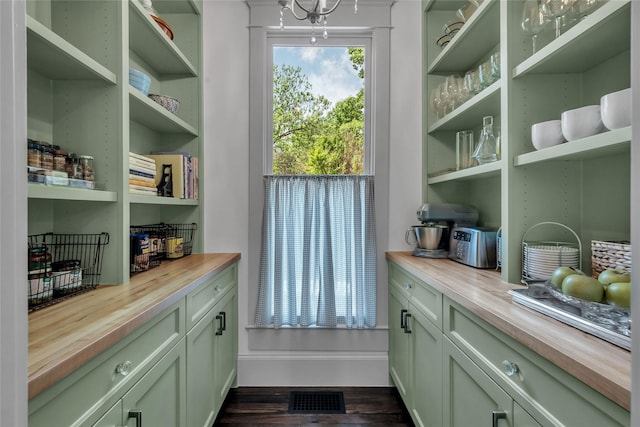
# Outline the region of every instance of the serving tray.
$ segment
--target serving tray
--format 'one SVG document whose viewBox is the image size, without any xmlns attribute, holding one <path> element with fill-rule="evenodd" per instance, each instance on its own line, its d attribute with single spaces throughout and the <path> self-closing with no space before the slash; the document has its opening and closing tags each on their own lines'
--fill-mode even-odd
<svg viewBox="0 0 640 427">
<path fill-rule="evenodd" d="M 528 287 L 524 289 L 514 289 L 509 291 L 513 301 L 602 339 L 627 350 L 631 350 L 631 319 L 629 311 L 615 307 L 607 308 L 606 304 L 589 303 L 585 301 L 575 302 L 561 296 L 545 283 L 527 283 Z"/>
</svg>

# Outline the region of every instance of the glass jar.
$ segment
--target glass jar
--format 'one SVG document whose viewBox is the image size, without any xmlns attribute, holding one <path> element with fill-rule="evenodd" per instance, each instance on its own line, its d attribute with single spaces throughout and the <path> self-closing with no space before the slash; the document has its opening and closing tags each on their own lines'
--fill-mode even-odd
<svg viewBox="0 0 640 427">
<path fill-rule="evenodd" d="M 485 116 L 483 119 L 483 126 L 479 141 L 474 152 L 473 157 L 480 165 L 492 162 L 498 160 L 497 151 L 497 142 L 493 130 L 493 116 Z"/>
<path fill-rule="evenodd" d="M 42 148 L 41 165 L 42 169 L 53 170 L 54 160 L 54 148 L 49 145 L 43 145 Z"/>
<path fill-rule="evenodd" d="M 66 172 L 66 163 L 67 153 L 63 150 L 61 150 L 59 146 L 54 146 L 53 170 Z"/>
<path fill-rule="evenodd" d="M 95 180 L 93 160 L 94 160 L 92 156 L 86 155 L 82 155 L 79 157 L 80 163 L 80 169 L 82 172 L 82 179 L 88 181 L 93 181 Z"/>
<path fill-rule="evenodd" d="M 35 141 L 29 140 L 28 145 L 28 155 L 27 159 L 28 163 L 28 166 L 39 168 L 41 167 L 42 147 L 39 143 Z"/>
</svg>

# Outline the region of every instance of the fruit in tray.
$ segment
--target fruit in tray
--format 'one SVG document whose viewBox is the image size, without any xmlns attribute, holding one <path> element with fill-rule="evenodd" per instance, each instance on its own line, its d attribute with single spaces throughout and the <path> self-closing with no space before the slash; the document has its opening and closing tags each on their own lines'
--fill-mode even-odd
<svg viewBox="0 0 640 427">
<path fill-rule="evenodd" d="M 620 271 L 613 269 L 605 269 L 599 274 L 598 279 L 604 286 L 608 285 L 612 283 L 620 283 L 631 282 L 631 274 L 626 271 Z"/>
<path fill-rule="evenodd" d="M 587 276 L 581 271 L 571 267 L 561 266 L 554 271 L 550 280 L 552 286 L 559 290 L 566 295 L 583 300 L 614 305 L 620 307 L 629 308 L 631 299 L 631 273 L 624 271 L 620 271 L 613 269 L 608 269 L 601 272 L 597 279 Z"/>
<path fill-rule="evenodd" d="M 556 288 L 561 289 L 563 280 L 568 276 L 574 274 L 585 274 L 582 272 L 572 267 L 561 266 L 555 269 L 553 273 L 551 278 L 551 282 Z"/>
<path fill-rule="evenodd" d="M 562 292 L 567 295 L 593 302 L 601 302 L 604 295 L 604 289 L 602 284 L 597 279 L 581 274 L 573 274 L 566 276 L 562 282 Z"/>
</svg>

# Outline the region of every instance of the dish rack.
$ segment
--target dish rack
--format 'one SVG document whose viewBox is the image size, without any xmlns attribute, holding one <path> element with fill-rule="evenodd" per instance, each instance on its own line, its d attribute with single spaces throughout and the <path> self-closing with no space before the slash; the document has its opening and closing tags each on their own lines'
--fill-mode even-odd
<svg viewBox="0 0 640 427">
<path fill-rule="evenodd" d="M 197 223 L 185 224 L 178 224 L 158 223 L 156 224 L 130 226 L 130 234 L 131 242 L 130 246 L 131 260 L 130 274 L 136 274 L 157 267 L 164 260 L 168 260 L 175 259 L 190 255 L 192 252 L 194 234 L 197 229 Z"/>
<path fill-rule="evenodd" d="M 549 280 L 554 269 L 563 265 L 576 267 L 582 271 L 582 243 L 578 235 L 569 227 L 563 224 L 555 222 L 541 222 L 532 226 L 524 233 L 522 243 L 522 282 L 525 283 Z M 540 240 L 534 241 L 530 241 L 526 240 L 527 235 L 533 230 L 543 226 L 555 226 L 563 228 L 569 231 L 575 238 L 577 243 L 569 242 Z M 544 260 L 535 266 L 539 268 L 534 274 L 534 265 L 532 259 L 536 256 L 543 257 L 538 252 L 544 252 Z"/>
<path fill-rule="evenodd" d="M 102 258 L 105 246 L 109 243 L 109 234 L 105 232 L 97 234 L 63 234 L 49 233 L 32 235 L 28 236 L 28 249 L 29 253 L 28 268 L 28 306 L 30 312 L 59 302 L 81 293 L 95 289 L 99 283 L 102 265 Z"/>
</svg>

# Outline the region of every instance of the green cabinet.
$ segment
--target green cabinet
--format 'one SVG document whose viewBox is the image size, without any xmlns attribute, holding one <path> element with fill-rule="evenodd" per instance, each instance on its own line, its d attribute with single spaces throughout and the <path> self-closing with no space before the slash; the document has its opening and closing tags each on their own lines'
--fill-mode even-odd
<svg viewBox="0 0 640 427">
<path fill-rule="evenodd" d="M 144 425 L 157 426 L 188 426 L 211 427 L 229 389 L 234 385 L 237 373 L 237 262 L 223 271 L 201 282 L 199 286 L 166 310 L 110 347 L 66 377 L 29 401 L 29 427 L 68 426 L 130 427 L 137 426 L 134 414 L 139 413 Z M 194 323 L 190 329 L 185 326 Z"/>
<path fill-rule="evenodd" d="M 144 10 L 139 0 L 26 0 L 27 76 L 27 137 L 57 145 L 69 152 L 94 157 L 95 189 L 79 188 L 66 185 L 44 185 L 28 183 L 28 233 L 109 233 L 110 241 L 102 260 L 101 283 L 117 284 L 129 281 L 129 226 L 163 222 L 172 223 L 202 224 L 202 201 L 129 194 L 129 151 L 144 154 L 153 151 L 186 152 L 203 159 L 202 0 L 159 0 L 153 3 L 158 15 L 172 27 L 175 39 L 170 39 Z M 171 113 L 130 85 L 128 75 L 129 67 L 142 71 L 151 78 L 151 93 L 173 96 L 181 102 L 177 114 Z M 193 253 L 203 252 L 202 226 L 194 234 Z M 204 193 L 200 182 L 200 199 Z"/>
<path fill-rule="evenodd" d="M 449 427 L 476 426 L 514 426 L 512 409 L 513 399 L 449 340 L 445 338 L 443 347 L 445 380 L 443 389 L 444 401 L 444 421 L 443 425 Z"/>
<path fill-rule="evenodd" d="M 389 367 L 390 375 L 416 425 L 458 427 L 476 426 L 519 427 L 552 426 L 630 426 L 630 413 L 539 355 L 501 332 L 395 264 L 389 262 Z"/>
<path fill-rule="evenodd" d="M 237 289 L 234 287 L 222 297 L 218 303 L 187 333 L 187 349 L 188 406 L 187 427 L 210 427 L 213 423 L 230 387 L 234 384 L 237 372 Z"/>
<path fill-rule="evenodd" d="M 441 347 L 442 332 L 433 322 L 434 317 L 439 320 L 439 316 L 430 310 L 429 298 L 421 299 L 419 295 L 434 295 L 435 291 L 413 277 L 393 267 L 390 270 L 389 305 L 390 328 L 389 335 L 389 367 L 391 377 L 417 426 L 441 426 L 442 403 L 442 351 Z"/>
</svg>

